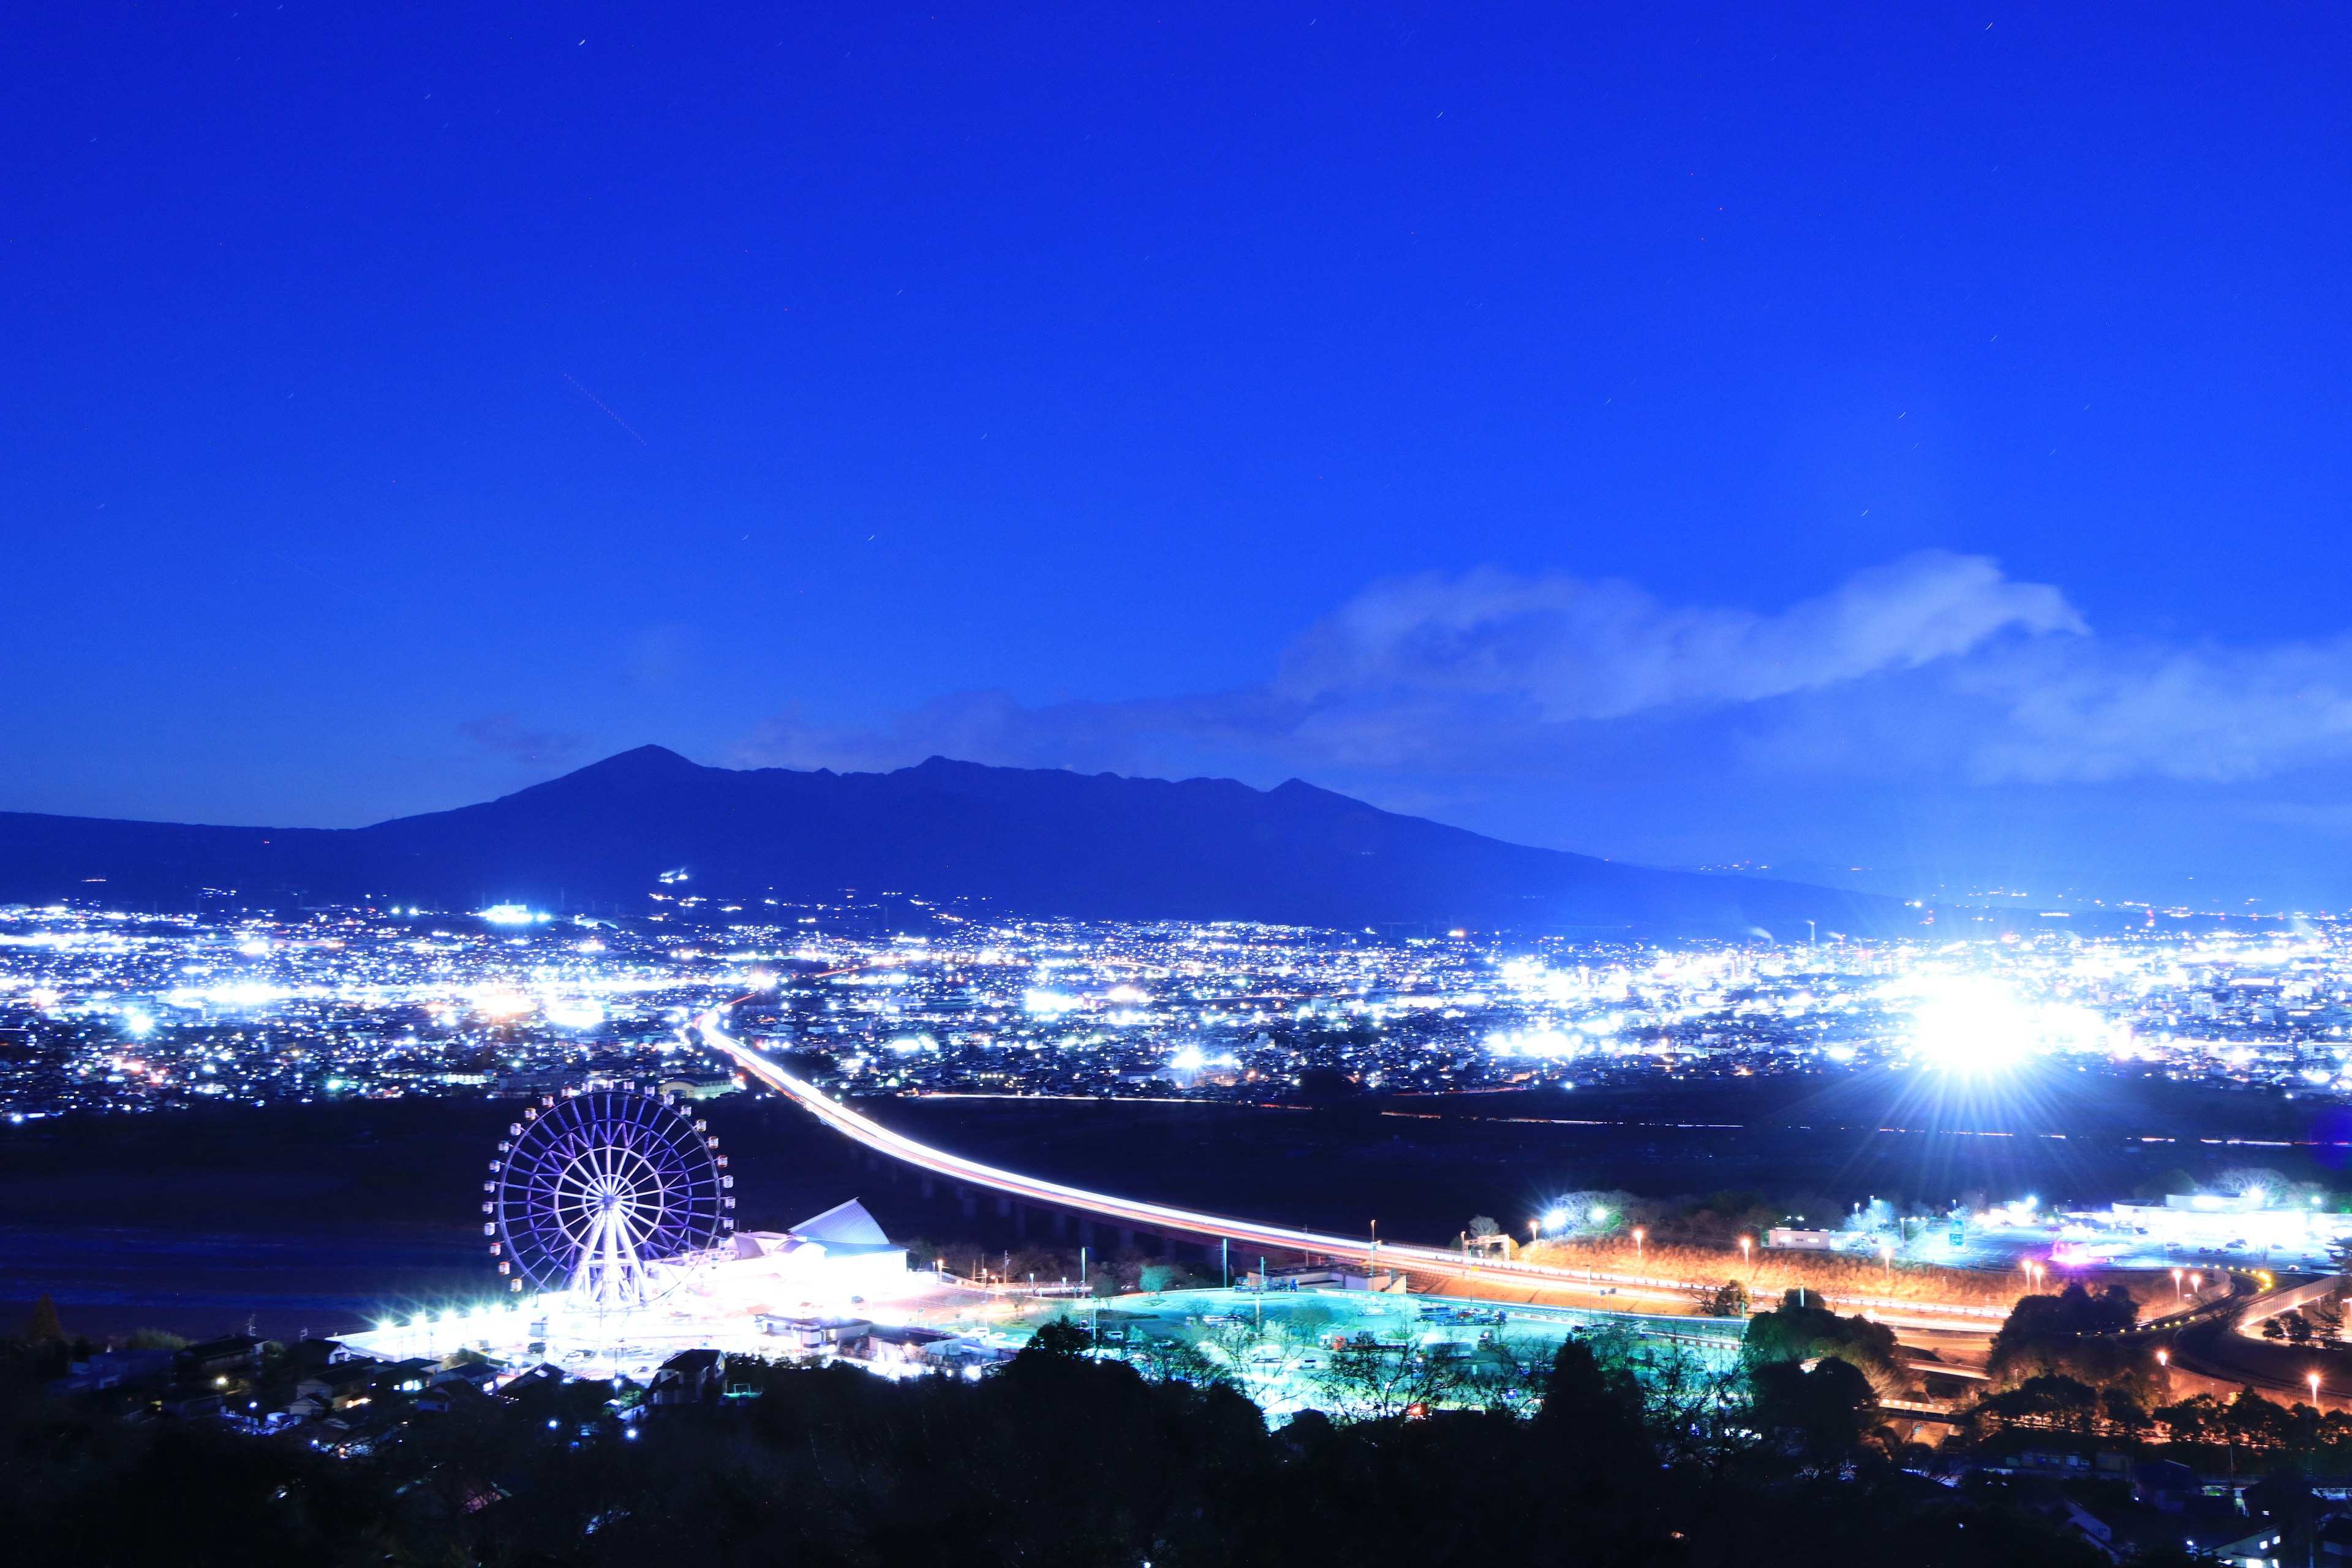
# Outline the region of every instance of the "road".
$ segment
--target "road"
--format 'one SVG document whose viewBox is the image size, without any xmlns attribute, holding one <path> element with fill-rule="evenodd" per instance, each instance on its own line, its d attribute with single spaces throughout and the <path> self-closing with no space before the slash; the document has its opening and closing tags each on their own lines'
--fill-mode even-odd
<svg viewBox="0 0 2352 1568">
<path fill-rule="evenodd" d="M 1688 1281 L 1465 1258 L 1454 1251 L 1298 1229 L 1112 1195 L 1055 1183 L 946 1152 L 897 1133 L 823 1092 L 726 1032 L 716 1010 L 697 1021 L 706 1044 L 734 1060 L 747 1075 L 793 1100 L 833 1129 L 876 1152 L 950 1180 L 1010 1194 L 1038 1207 L 1084 1213 L 1141 1230 L 1221 1239 L 1274 1253 L 1296 1253 L 1350 1261 L 1474 1286 L 1475 1294 L 1491 1299 L 1507 1292 L 1583 1298 L 1601 1310 L 1620 1310 L 1687 1299 Z M 1870 1310 L 1883 1321 L 1900 1326 L 1970 1328 L 1985 1333 L 2002 1314 L 1967 1305 L 1830 1297 L 1850 1310 Z"/>
</svg>

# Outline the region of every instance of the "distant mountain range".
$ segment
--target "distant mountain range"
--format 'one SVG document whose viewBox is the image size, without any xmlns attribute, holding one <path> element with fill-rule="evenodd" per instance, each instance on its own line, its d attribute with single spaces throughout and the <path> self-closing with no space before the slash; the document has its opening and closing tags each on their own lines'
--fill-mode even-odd
<svg viewBox="0 0 2352 1568">
<path fill-rule="evenodd" d="M 518 901 L 543 908 L 645 913 L 664 873 L 688 873 L 669 892 L 801 901 L 895 892 L 937 900 L 977 898 L 1005 912 L 1098 919 L 1236 920 L 1338 928 L 1507 929 L 1591 934 L 1802 936 L 1809 920 L 1824 931 L 1878 935 L 1914 926 L 1920 914 L 1892 900 L 1801 884 L 1657 869 L 1518 845 L 1381 809 L 1295 780 L 1265 792 L 1227 780 L 1164 781 L 985 766 L 938 758 L 886 774 L 709 768 L 648 745 L 488 803 L 348 829 L 240 828 L 0 813 L 0 901 L 91 899 L 141 908 L 191 908 L 223 895 L 260 906 L 383 901 L 453 910 Z"/>
</svg>

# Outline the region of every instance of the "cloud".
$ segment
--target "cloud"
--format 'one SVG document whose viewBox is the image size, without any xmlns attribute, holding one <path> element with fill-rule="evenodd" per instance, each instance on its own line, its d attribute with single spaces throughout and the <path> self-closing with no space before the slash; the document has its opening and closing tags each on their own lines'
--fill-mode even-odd
<svg viewBox="0 0 2352 1568">
<path fill-rule="evenodd" d="M 1618 718 L 1675 705 L 1751 702 L 1967 654 L 2000 633 L 2083 633 L 2087 627 L 2056 587 L 2008 581 L 1988 558 L 1927 551 L 1856 574 L 1834 590 L 1772 616 L 1719 607 L 1666 605 L 1630 584 L 1478 571 L 1453 580 L 1430 574 L 1377 585 L 1306 632 L 1286 655 L 1274 691 L 1307 706 L 1371 696 L 1522 700 L 1542 722 Z"/>
<path fill-rule="evenodd" d="M 2352 638 L 2340 637 L 2244 649 L 2097 644 L 2084 648 L 2028 648 L 1953 675 L 1957 693 L 1999 705 L 2002 720 L 1979 737 L 1969 759 L 1972 776 L 1987 781 L 2098 783 L 2145 775 L 2214 783 L 2242 782 L 2352 757 Z"/>
<path fill-rule="evenodd" d="M 1940 784 L 2083 784 L 2141 779 L 2230 784 L 2352 759 L 2352 637 L 2238 649 L 2122 641 L 2098 637 L 2057 586 L 2011 580 L 1990 558 L 1927 551 L 1856 573 L 1827 592 L 1774 612 L 1670 604 L 1625 583 L 1480 570 L 1458 576 L 1421 575 L 1375 584 L 1299 634 L 1265 683 L 1182 698 L 1024 706 L 1003 691 L 953 693 L 875 727 L 816 723 L 794 710 L 765 724 L 743 750 L 747 761 L 881 769 L 942 754 L 1004 764 L 1150 773 L 1223 772 L 1263 780 L 1315 770 L 1622 783 L 1668 772 L 1758 779 L 1931 780 Z"/>
<path fill-rule="evenodd" d="M 555 763 L 578 752 L 585 743 L 585 737 L 563 732 L 526 729 L 510 710 L 460 722 L 457 732 L 477 744 L 527 763 Z"/>
</svg>

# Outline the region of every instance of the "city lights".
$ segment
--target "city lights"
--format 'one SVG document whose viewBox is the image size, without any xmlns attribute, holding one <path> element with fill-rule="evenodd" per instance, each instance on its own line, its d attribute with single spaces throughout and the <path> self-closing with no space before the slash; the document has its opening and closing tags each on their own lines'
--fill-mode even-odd
<svg viewBox="0 0 2352 1568">
<path fill-rule="evenodd" d="M 715 907 L 675 872 L 647 889 L 641 915 L 560 919 L 517 902 L 453 917 L 396 908 L 157 918 L 77 906 L 0 910 L 0 1022 L 26 1044 L 0 1063 L 0 1106 L 13 1118 L 233 1100 L 537 1091 L 604 1075 L 662 1075 L 724 1089 L 731 1069 L 683 1035 L 685 1020 L 718 1002 L 751 997 L 740 1027 L 761 1046 L 824 1052 L 816 1072 L 828 1094 L 970 1092 L 1263 1100 L 1326 1081 L 1379 1092 L 1435 1093 L 1827 1071 L 1864 1074 L 1924 1067 L 1939 1078 L 1992 1084 L 2033 1064 L 2128 1065 L 2181 1079 L 2314 1091 L 2347 1081 L 2352 971 L 2336 921 L 2260 936 L 2147 930 L 1981 941 L 1657 945 L 1464 935 L 1402 938 L 1256 925 L 1013 921 L 937 914 L 934 929 L 912 935 L 874 903 Z M 2188 1200 L 2221 1213 L 2219 1194 Z"/>
</svg>

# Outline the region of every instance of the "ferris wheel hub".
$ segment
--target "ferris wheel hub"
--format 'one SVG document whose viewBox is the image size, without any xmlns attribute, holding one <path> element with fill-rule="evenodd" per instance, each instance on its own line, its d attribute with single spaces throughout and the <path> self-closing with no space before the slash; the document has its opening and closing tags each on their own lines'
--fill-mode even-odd
<svg viewBox="0 0 2352 1568">
<path fill-rule="evenodd" d="M 676 1289 L 686 1259 L 709 1248 L 722 1231 L 732 1229 L 731 1178 L 720 1174 L 717 1142 L 667 1098 L 626 1089 L 595 1089 L 547 1100 L 512 1127 L 491 1170 L 488 1234 L 501 1270 L 520 1288 L 563 1292 L 598 1311 L 641 1307 Z"/>
</svg>

